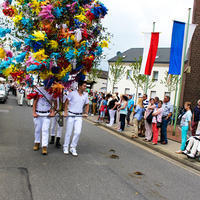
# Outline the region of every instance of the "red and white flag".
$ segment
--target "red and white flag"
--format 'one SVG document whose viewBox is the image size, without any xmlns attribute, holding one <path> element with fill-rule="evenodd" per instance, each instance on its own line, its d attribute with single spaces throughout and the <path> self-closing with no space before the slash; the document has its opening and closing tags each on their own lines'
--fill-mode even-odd
<svg viewBox="0 0 200 200">
<path fill-rule="evenodd" d="M 157 32 L 154 32 L 150 33 L 145 33 L 145 46 L 143 52 L 143 57 L 141 67 L 140 74 L 151 75 L 152 69 L 156 58 L 158 46 L 159 40 L 159 33 Z"/>
</svg>

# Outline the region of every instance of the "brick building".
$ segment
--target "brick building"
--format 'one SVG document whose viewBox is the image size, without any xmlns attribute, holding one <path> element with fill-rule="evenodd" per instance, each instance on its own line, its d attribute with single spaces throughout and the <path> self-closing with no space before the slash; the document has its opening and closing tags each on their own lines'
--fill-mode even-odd
<svg viewBox="0 0 200 200">
<path fill-rule="evenodd" d="M 195 31 L 191 44 L 189 52 L 188 62 L 185 67 L 186 68 L 187 66 L 191 66 L 191 70 L 189 70 L 189 73 L 186 69 L 183 78 L 183 86 L 181 99 L 180 106 L 181 104 L 182 106 L 185 101 L 191 101 L 193 105 L 196 105 L 197 100 L 200 99 L 200 0 L 194 0 L 193 14 L 192 23 L 194 24 L 198 24 L 198 25 Z"/>
</svg>

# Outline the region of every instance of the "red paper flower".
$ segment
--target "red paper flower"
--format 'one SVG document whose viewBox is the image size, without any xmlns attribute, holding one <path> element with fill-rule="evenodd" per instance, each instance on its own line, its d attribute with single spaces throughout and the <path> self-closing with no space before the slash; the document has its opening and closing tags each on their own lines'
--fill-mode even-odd
<svg viewBox="0 0 200 200">
<path fill-rule="evenodd" d="M 4 15 L 8 16 L 13 17 L 14 13 L 15 13 L 13 9 L 11 8 L 6 8 L 8 9 L 3 9 L 3 11 Z"/>
</svg>

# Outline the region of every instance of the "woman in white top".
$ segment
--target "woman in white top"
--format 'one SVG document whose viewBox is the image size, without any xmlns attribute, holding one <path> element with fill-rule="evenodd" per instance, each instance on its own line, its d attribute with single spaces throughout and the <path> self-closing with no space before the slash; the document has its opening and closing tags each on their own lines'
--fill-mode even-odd
<svg viewBox="0 0 200 200">
<path fill-rule="evenodd" d="M 153 117 L 152 122 L 153 138 L 152 144 L 155 145 L 157 145 L 158 139 L 159 131 L 161 127 L 162 119 L 162 110 L 163 112 L 162 106 L 163 102 L 161 101 L 159 101 L 158 104 L 158 108 L 155 108 L 153 113 L 152 115 Z"/>
<path fill-rule="evenodd" d="M 187 139 L 187 134 L 188 130 L 191 130 L 191 121 L 192 117 L 191 106 L 191 102 L 185 102 L 184 107 L 186 111 L 186 113 L 182 116 L 181 123 L 181 130 L 182 138 L 180 150 L 176 151 L 177 154 L 181 154 L 185 149 L 185 147 Z"/>
</svg>

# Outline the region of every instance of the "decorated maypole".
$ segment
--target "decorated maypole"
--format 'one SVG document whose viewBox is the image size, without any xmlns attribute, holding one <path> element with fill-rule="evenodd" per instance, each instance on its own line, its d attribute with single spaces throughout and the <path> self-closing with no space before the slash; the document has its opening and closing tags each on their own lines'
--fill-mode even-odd
<svg viewBox="0 0 200 200">
<path fill-rule="evenodd" d="M 33 82 L 33 74 L 38 76 L 43 82 L 45 87 L 54 94 L 54 97 L 58 97 L 63 93 L 63 88 L 69 88 L 72 83 L 80 80 L 84 80 L 88 72 L 90 72 L 91 68 L 98 63 L 104 51 L 101 49 L 108 46 L 108 38 L 101 21 L 107 13 L 107 9 L 104 4 L 97 0 L 17 0 L 13 2 L 10 0 L 5 0 L 2 6 L 2 10 L 4 14 L 12 23 L 12 28 L 5 25 L 0 28 L 0 37 L 4 37 L 9 34 L 12 39 L 12 48 L 15 48 L 17 55 L 13 56 L 12 52 L 7 52 L 1 44 L 0 49 L 0 72 L 7 76 L 11 75 L 16 80 L 20 82 Z"/>
</svg>

